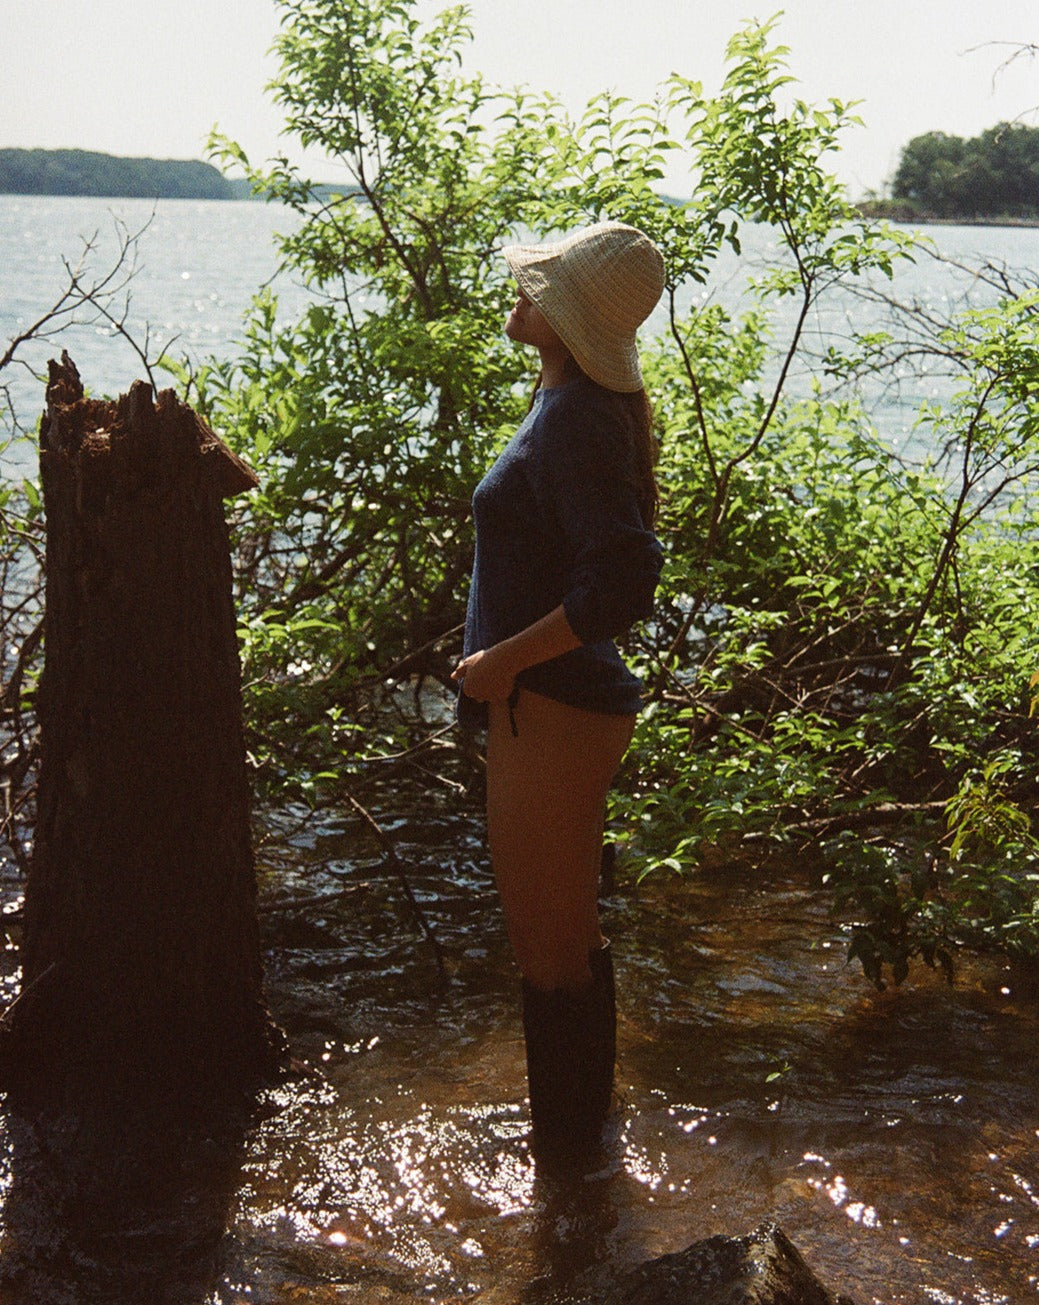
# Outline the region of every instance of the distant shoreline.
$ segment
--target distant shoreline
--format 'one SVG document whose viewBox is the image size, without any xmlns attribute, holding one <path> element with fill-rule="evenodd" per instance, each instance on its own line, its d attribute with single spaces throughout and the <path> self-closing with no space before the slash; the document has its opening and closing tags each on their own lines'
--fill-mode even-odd
<svg viewBox="0 0 1039 1305">
<path fill-rule="evenodd" d="M 249 179 L 225 177 L 214 165 L 200 161 L 117 156 L 100 152 L 75 149 L 52 150 L 0 148 L 0 195 L 70 198 L 170 200 L 263 201 L 269 196 L 254 190 Z M 314 198 L 322 202 L 334 195 L 357 194 L 356 186 L 316 183 L 313 187 Z"/>
<path fill-rule="evenodd" d="M 0 193 L 29 196 L 112 198 L 237 200 L 251 197 L 249 182 L 230 180 L 211 164 L 200 161 L 122 157 L 100 152 L 75 149 L 44 150 L 3 148 L 0 152 Z"/>
<path fill-rule="evenodd" d="M 1039 229 L 1039 215 L 1028 217 L 1012 215 L 990 215 L 980 216 L 975 214 L 947 215 L 938 215 L 921 211 L 902 201 L 886 199 L 871 199 L 856 202 L 855 207 L 864 217 L 884 219 L 901 225 L 916 226 L 959 226 Z"/>
<path fill-rule="evenodd" d="M 28 149 L 0 148 L 0 195 L 114 199 L 122 198 L 239 201 L 265 198 L 254 191 L 248 179 L 228 179 L 213 165 L 200 161 L 121 156 L 78 149 Z M 958 214 L 941 216 L 918 210 L 914 204 L 892 199 L 863 199 L 853 205 L 864 217 L 884 219 L 903 225 L 1039 228 L 1039 216 Z M 353 194 L 356 188 L 321 184 L 315 186 L 315 198 L 326 199 L 332 194 Z"/>
</svg>

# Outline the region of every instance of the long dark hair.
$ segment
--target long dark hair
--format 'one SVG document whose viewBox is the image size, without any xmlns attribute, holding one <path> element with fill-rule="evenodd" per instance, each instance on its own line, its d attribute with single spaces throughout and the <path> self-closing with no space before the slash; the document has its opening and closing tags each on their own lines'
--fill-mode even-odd
<svg viewBox="0 0 1039 1305">
<path fill-rule="evenodd" d="M 647 528 L 652 528 L 656 520 L 659 503 L 659 491 L 656 477 L 659 443 L 654 432 L 654 418 L 653 407 L 645 389 L 625 393 L 609 390 L 600 386 L 617 405 L 631 435 L 636 498 L 643 523 Z M 567 365 L 567 379 L 588 376 L 573 357 L 569 355 Z M 539 374 L 530 402 L 531 407 L 543 380 Z"/>
<path fill-rule="evenodd" d="M 654 431 L 654 416 L 652 404 L 645 389 L 641 388 L 637 391 L 615 395 L 625 410 L 632 436 L 637 499 L 644 526 L 651 527 L 655 524 L 659 503 L 659 491 L 656 475 L 656 468 L 659 452 L 659 442 Z"/>
</svg>

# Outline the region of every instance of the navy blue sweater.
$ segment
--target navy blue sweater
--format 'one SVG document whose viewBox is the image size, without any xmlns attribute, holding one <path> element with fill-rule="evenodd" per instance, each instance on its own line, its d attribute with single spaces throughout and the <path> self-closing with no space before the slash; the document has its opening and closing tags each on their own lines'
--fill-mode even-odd
<svg viewBox="0 0 1039 1305">
<path fill-rule="evenodd" d="M 649 617 L 663 559 L 657 538 L 644 524 L 638 509 L 632 437 L 616 398 L 583 375 L 559 387 L 538 391 L 531 411 L 476 490 L 473 501 L 476 549 L 466 620 L 464 655 L 489 647 L 521 631 L 562 604 L 572 630 L 582 642 L 579 648 L 521 671 L 516 684 L 570 705 L 612 714 L 628 714 L 639 710 L 641 684 L 625 665 L 613 641 L 636 621 Z M 457 713 L 462 726 L 479 729 L 487 724 L 486 707 L 461 693 Z"/>
</svg>

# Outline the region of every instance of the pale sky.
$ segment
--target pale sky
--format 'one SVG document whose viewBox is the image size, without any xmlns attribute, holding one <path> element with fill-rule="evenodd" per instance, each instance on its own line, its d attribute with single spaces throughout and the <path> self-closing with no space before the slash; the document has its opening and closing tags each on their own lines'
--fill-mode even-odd
<svg viewBox="0 0 1039 1305">
<path fill-rule="evenodd" d="M 0 147 L 72 147 L 164 158 L 200 158 L 212 124 L 236 139 L 257 162 L 282 151 L 302 162 L 296 142 L 280 136 L 281 116 L 263 89 L 276 68 L 269 52 L 279 21 L 275 0 L 0 0 Z M 790 69 L 800 82 L 797 94 L 810 101 L 858 99 L 866 126 L 850 132 L 835 167 L 855 198 L 882 185 L 893 174 L 901 147 L 909 138 L 932 129 L 968 136 L 1007 118 L 1039 126 L 1039 60 L 1024 58 L 999 71 L 1010 49 L 993 43 L 1039 43 L 1039 2 L 1025 0 L 787 0 L 776 37 L 791 48 Z M 475 39 L 465 55 L 467 67 L 498 83 L 555 91 L 576 111 L 599 89 L 647 99 L 672 70 L 718 88 L 727 39 L 745 18 L 769 18 L 782 0 L 538 0 L 470 0 Z M 315 180 L 336 179 L 336 172 L 312 157 L 306 161 Z M 437 0 L 420 0 L 420 13 L 439 9 Z"/>
</svg>

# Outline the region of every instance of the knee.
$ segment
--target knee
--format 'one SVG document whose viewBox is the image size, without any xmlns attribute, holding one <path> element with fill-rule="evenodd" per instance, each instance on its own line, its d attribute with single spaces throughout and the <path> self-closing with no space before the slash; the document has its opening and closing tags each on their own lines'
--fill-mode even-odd
<svg viewBox="0 0 1039 1305">
<path fill-rule="evenodd" d="M 592 977 L 588 955 L 601 940 L 573 933 L 562 935 L 553 932 L 533 930 L 511 938 L 513 950 L 523 978 L 535 988 L 546 991 L 562 988 L 579 988 L 588 984 Z"/>
</svg>

